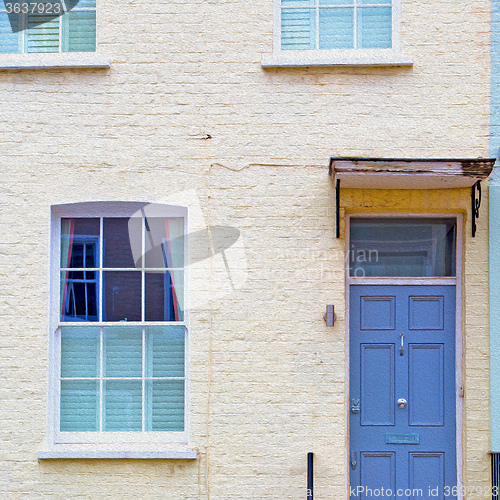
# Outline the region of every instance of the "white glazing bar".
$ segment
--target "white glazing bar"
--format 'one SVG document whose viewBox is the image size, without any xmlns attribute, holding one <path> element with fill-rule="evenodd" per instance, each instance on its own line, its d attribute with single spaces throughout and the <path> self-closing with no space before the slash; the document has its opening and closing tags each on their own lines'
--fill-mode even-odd
<svg viewBox="0 0 500 500">
<path fill-rule="evenodd" d="M 146 373 L 146 343 L 145 332 L 145 328 L 143 325 L 142 332 L 142 431 L 144 432 L 146 429 L 146 397 L 145 393 L 146 389 L 146 379 L 145 381 Z"/>
<path fill-rule="evenodd" d="M 354 2 L 353 11 L 353 21 L 354 25 L 353 27 L 354 45 L 353 45 L 356 50 L 358 48 L 358 44 L 357 29 L 358 28 L 357 23 L 358 15 L 357 8 L 357 4 L 359 0 L 355 0 Z"/>
<path fill-rule="evenodd" d="M 104 295 L 103 290 L 103 274 L 102 270 L 103 266 L 103 217 L 100 217 L 100 227 L 99 250 L 99 287 L 97 300 L 99 305 L 98 316 L 99 321 L 102 321 L 102 307 Z"/>
<path fill-rule="evenodd" d="M 142 233 L 141 238 L 141 321 L 144 322 L 145 320 L 145 256 L 146 248 L 145 250 L 146 227 L 146 220 L 144 212 L 142 218 L 141 225 L 142 223 L 141 230 Z"/>
<path fill-rule="evenodd" d="M 315 31 L 316 29 L 315 38 L 315 49 L 319 49 L 319 40 L 320 34 L 319 29 L 319 0 L 316 0 L 315 11 Z"/>
<path fill-rule="evenodd" d="M 58 40 L 59 44 L 58 48 L 58 52 L 61 53 L 62 51 L 62 32 L 63 34 L 62 27 L 63 23 L 62 21 L 63 15 L 59 15 L 58 18 L 59 27 Z"/>
<path fill-rule="evenodd" d="M 99 387 L 99 431 L 102 432 L 103 430 L 103 326 L 100 329 L 100 364 Z"/>
</svg>

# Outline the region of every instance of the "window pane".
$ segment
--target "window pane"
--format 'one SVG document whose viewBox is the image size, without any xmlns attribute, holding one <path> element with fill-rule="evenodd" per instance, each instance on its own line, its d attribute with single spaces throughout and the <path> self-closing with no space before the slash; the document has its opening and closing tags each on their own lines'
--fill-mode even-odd
<svg viewBox="0 0 500 500">
<path fill-rule="evenodd" d="M 30 53 L 55 52 L 59 52 L 59 18 L 58 16 L 54 18 L 54 15 L 27 14 L 28 24 L 28 30 L 26 31 L 27 43 L 26 51 Z"/>
<path fill-rule="evenodd" d="M 103 370 L 105 377 L 142 377 L 142 327 L 104 327 L 103 332 L 103 347 L 104 351 L 103 360 L 104 365 Z"/>
<path fill-rule="evenodd" d="M 60 274 L 60 292 L 61 314 L 61 321 L 98 321 L 98 272 L 69 271 L 62 271 Z"/>
<path fill-rule="evenodd" d="M 370 276 L 404 276 L 408 277 L 449 276 L 455 276 L 456 236 L 456 219 L 417 219 L 357 218 L 351 220 L 349 257 L 350 265 L 350 275 L 359 277 Z"/>
<path fill-rule="evenodd" d="M 108 431 L 142 431 L 142 381 L 108 381 L 104 381 L 103 408 L 103 430 Z"/>
<path fill-rule="evenodd" d="M 357 22 L 358 26 L 357 32 L 358 36 L 358 48 L 392 48 L 392 7 L 364 7 L 357 10 L 358 14 Z"/>
<path fill-rule="evenodd" d="M 315 4 L 315 0 L 281 0 L 281 4 L 283 7 L 300 6 L 304 6 L 313 5 Z"/>
<path fill-rule="evenodd" d="M 171 272 L 159 273 L 150 272 L 145 275 L 145 316 L 146 321 L 184 321 L 183 283 L 183 271 L 169 271 Z"/>
<path fill-rule="evenodd" d="M 95 52 L 96 48 L 96 11 L 82 11 L 78 12 L 72 11 L 67 14 L 66 27 L 67 25 L 67 44 L 64 44 L 64 52 Z"/>
<path fill-rule="evenodd" d="M 361 4 L 370 4 L 375 5 L 379 4 L 384 5 L 390 5 L 392 4 L 392 0 L 358 0 L 358 3 Z"/>
<path fill-rule="evenodd" d="M 60 414 L 60 430 L 64 432 L 78 432 L 99 431 L 99 381 L 87 381 L 61 380 L 61 387 Z"/>
<path fill-rule="evenodd" d="M 111 268 L 135 268 L 131 247 L 131 243 L 129 237 L 129 218 L 103 218 L 103 225 L 104 259 L 104 267 Z"/>
<path fill-rule="evenodd" d="M 184 267 L 184 218 L 168 218 L 148 217 L 145 221 L 146 226 L 145 241 L 145 267 L 150 268 L 180 268 Z"/>
<path fill-rule="evenodd" d="M 353 8 L 325 8 L 319 10 L 319 33 L 320 31 L 319 46 L 320 49 L 349 49 L 354 48 L 354 12 Z"/>
<path fill-rule="evenodd" d="M 98 218 L 77 218 L 73 219 L 63 218 L 61 222 L 61 258 L 60 267 L 65 268 L 70 267 L 74 268 L 91 267 L 99 267 L 98 257 L 99 247 L 100 222 Z"/>
<path fill-rule="evenodd" d="M 66 10 L 68 11 L 73 9 L 77 10 L 85 8 L 95 8 L 96 6 L 96 0 L 64 0 L 64 5 Z"/>
<path fill-rule="evenodd" d="M 147 420 L 147 430 L 156 431 L 174 431 L 179 432 L 184 431 L 184 380 L 146 380 L 148 417 Z"/>
<path fill-rule="evenodd" d="M 68 377 L 72 378 L 85 377 L 99 377 L 100 369 L 100 329 L 95 327 L 63 327 L 61 330 L 61 377 Z"/>
<path fill-rule="evenodd" d="M 184 377 L 185 330 L 184 326 L 148 326 L 146 329 L 146 377 Z"/>
<path fill-rule="evenodd" d="M 141 321 L 141 273 L 132 271 L 107 271 L 103 273 L 104 298 L 103 311 L 103 321 Z"/>
<path fill-rule="evenodd" d="M 16 53 L 20 52 L 20 16 L 14 13 L 8 14 L 5 12 L 0 12 L 0 53 Z M 4 10 L 5 6 L 3 0 L 0 0 L 0 9 Z"/>
<path fill-rule="evenodd" d="M 306 50 L 315 48 L 315 23 L 316 9 L 281 9 L 281 50 Z"/>
</svg>

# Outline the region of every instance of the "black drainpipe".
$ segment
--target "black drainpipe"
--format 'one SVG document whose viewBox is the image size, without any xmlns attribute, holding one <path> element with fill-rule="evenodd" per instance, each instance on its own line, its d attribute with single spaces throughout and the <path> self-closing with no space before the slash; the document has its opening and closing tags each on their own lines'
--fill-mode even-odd
<svg viewBox="0 0 500 500">
<path fill-rule="evenodd" d="M 313 500 L 313 454 L 314 453 L 310 452 L 307 455 L 307 500 Z"/>
</svg>

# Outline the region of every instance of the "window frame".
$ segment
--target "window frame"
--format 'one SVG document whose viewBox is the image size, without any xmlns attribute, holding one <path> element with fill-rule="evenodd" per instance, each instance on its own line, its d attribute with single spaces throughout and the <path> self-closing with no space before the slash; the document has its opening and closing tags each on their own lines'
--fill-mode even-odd
<svg viewBox="0 0 500 500">
<path fill-rule="evenodd" d="M 401 56 L 401 0 L 392 0 L 392 48 L 323 49 L 281 50 L 281 0 L 274 0 L 273 45 L 273 54 L 262 54 L 261 67 L 298 66 L 408 66 L 413 65 L 413 59 Z"/>
<path fill-rule="evenodd" d="M 109 451 L 111 446 L 114 451 L 164 451 L 167 444 L 169 449 L 183 447 L 188 444 L 190 413 L 189 337 L 188 332 L 188 280 L 187 257 L 188 211 L 187 207 L 164 205 L 150 205 L 152 210 L 148 213 L 148 204 L 143 204 L 147 217 L 182 217 L 184 221 L 184 321 L 147 321 L 127 322 L 127 326 L 158 326 L 175 325 L 184 327 L 184 431 L 179 432 L 153 431 L 108 431 L 68 432 L 60 431 L 60 379 L 61 357 L 61 326 L 123 326 L 123 322 L 94 321 L 90 322 L 70 322 L 61 320 L 60 307 L 60 254 L 61 220 L 65 218 L 118 217 L 129 217 L 137 211 L 137 203 L 121 203 L 91 202 L 85 203 L 53 206 L 51 215 L 50 256 L 50 305 L 48 365 L 49 371 L 47 427 L 47 444 L 50 449 L 64 450 Z M 98 300 L 102 300 L 100 290 Z"/>
</svg>

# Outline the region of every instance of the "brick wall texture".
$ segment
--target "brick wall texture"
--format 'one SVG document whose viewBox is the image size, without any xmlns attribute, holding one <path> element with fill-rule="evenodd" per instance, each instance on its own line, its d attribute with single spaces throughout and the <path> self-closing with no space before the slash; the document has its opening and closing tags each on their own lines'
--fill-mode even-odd
<svg viewBox="0 0 500 500">
<path fill-rule="evenodd" d="M 485 1 L 402 1 L 402 42 L 404 55 L 415 58 L 413 68 L 306 68 L 262 70 L 259 55 L 272 49 L 273 1 L 209 0 L 115 3 L 99 0 L 99 50 L 112 59 L 111 70 L 40 70 L 0 72 L 1 207 L 0 214 L 1 331 L 0 340 L 0 497 L 7 500 L 50 499 L 291 499 L 305 498 L 306 452 L 315 452 L 315 499 L 347 498 L 345 258 L 345 214 L 359 212 L 459 212 L 465 215 L 463 278 L 463 372 L 464 386 L 462 449 L 464 485 L 483 487 L 489 485 L 489 382 L 487 236 L 487 187 L 483 187 L 483 205 L 476 238 L 470 238 L 470 190 L 414 191 L 345 190 L 342 194 L 341 239 L 335 239 L 334 185 L 328 175 L 329 156 L 404 157 L 487 157 L 489 112 L 489 3 Z M 190 353 L 190 445 L 200 451 L 198 461 L 78 460 L 37 461 L 37 452 L 45 448 L 50 298 L 50 253 L 51 205 L 91 201 L 144 201 L 167 204 L 174 194 L 194 189 L 206 224 L 238 227 L 245 253 L 231 262 L 244 276 L 236 290 L 218 294 L 217 274 L 223 272 L 215 260 L 207 278 L 190 283 L 189 349 Z M 326 304 L 334 304 L 339 318 L 334 328 L 327 328 L 322 318 Z M 212 300 L 195 300 L 207 291 Z"/>
</svg>

